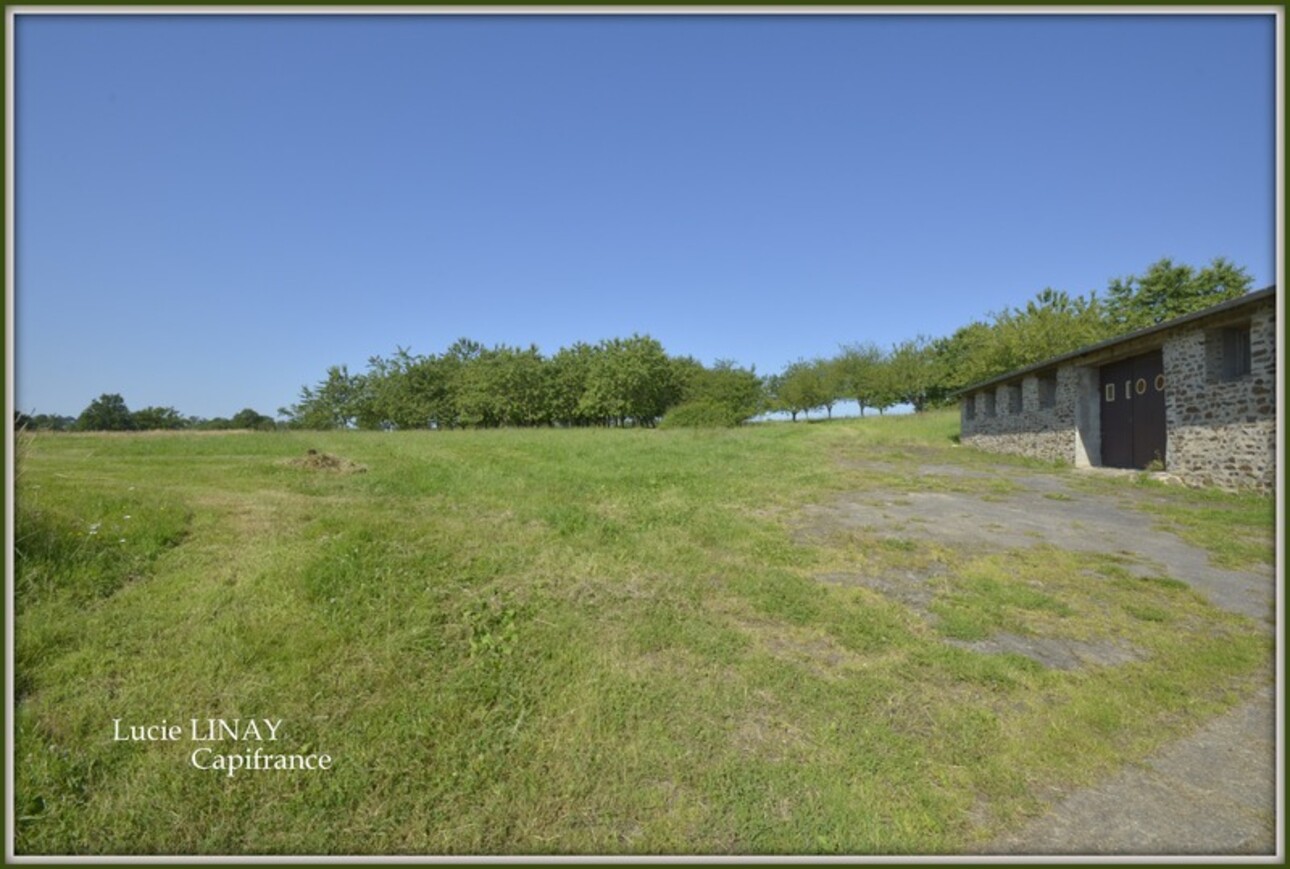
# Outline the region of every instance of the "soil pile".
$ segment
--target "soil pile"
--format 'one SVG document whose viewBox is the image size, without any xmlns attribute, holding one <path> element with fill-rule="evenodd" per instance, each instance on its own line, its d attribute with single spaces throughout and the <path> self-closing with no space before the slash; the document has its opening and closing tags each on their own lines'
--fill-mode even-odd
<svg viewBox="0 0 1290 869">
<path fill-rule="evenodd" d="M 287 461 L 290 466 L 314 470 L 349 474 L 354 473 L 364 473 L 368 470 L 366 466 L 347 459 L 318 451 L 314 449 L 309 449 L 305 457 Z"/>
</svg>

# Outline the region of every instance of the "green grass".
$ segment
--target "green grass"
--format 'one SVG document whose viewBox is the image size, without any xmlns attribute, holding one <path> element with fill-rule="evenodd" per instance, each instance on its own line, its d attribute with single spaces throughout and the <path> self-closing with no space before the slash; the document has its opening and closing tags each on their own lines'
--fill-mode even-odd
<svg viewBox="0 0 1290 869">
<path fill-rule="evenodd" d="M 802 509 L 841 493 L 903 486 L 1007 497 L 1009 480 L 920 474 L 920 465 L 953 465 L 971 473 L 1003 464 L 1059 474 L 1047 464 L 989 457 L 955 446 L 956 414 L 915 417 L 754 426 L 731 430 L 38 436 L 21 453 L 16 523 L 16 847 L 19 854 L 673 854 L 928 854 L 961 852 L 1040 811 L 1046 786 L 1072 787 L 1114 770 L 1234 703 L 1271 660 L 1270 642 L 1252 622 L 1217 611 L 1183 586 L 1131 577 L 1111 559 L 1049 550 L 1004 554 L 949 552 L 908 533 L 883 543 L 861 532 L 806 542 L 793 533 Z M 190 767 L 191 742 L 113 742 L 113 718 L 139 724 L 211 718 L 283 718 L 281 751 L 330 753 L 336 764 L 329 772 L 244 772 L 232 778 Z M 1057 672 L 1017 655 L 985 655 L 946 643 L 999 631 L 1096 641 L 1130 638 L 1143 655 L 1121 666 Z M 931 618 L 865 588 L 824 583 L 816 577 L 841 563 L 866 571 L 940 569 Z M 1271 516 L 1222 495 L 1203 502 L 1207 527 L 1239 526 L 1251 542 L 1270 528 Z M 311 471 L 286 464 L 312 448 L 362 463 L 365 473 Z M 1160 489 L 1162 515 L 1193 515 L 1201 502 L 1184 490 Z M 1222 559 L 1221 532 L 1203 536 Z"/>
</svg>

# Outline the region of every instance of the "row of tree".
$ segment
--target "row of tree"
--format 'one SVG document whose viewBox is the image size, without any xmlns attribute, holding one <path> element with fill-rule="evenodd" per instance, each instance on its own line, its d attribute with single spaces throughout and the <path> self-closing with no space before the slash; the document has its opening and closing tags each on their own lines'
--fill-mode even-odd
<svg viewBox="0 0 1290 869">
<path fill-rule="evenodd" d="M 148 407 L 131 412 L 121 394 L 103 394 L 88 405 L 78 417 L 15 412 L 14 428 L 36 431 L 107 431 L 194 430 L 273 430 L 278 426 L 274 419 L 247 408 L 240 411 L 231 418 L 206 419 L 193 416 L 185 417 L 172 407 Z"/>
<path fill-rule="evenodd" d="M 1063 291 L 1044 289 L 1023 307 L 1003 309 L 984 320 L 971 322 L 948 336 L 935 339 L 920 337 L 900 343 L 886 351 L 872 343 L 846 345 L 834 357 L 792 362 L 778 375 L 767 378 L 768 408 L 796 416 L 823 409 L 829 416 L 839 400 L 856 400 L 862 415 L 868 407 L 882 411 L 894 405 L 909 405 L 916 411 L 947 402 L 955 391 L 1002 374 L 1107 339 L 1112 338 L 1243 295 L 1251 289 L 1252 279 L 1245 270 L 1220 258 L 1200 270 L 1162 258 L 1141 275 L 1111 280 L 1105 295 L 1071 296 Z"/>
<path fill-rule="evenodd" d="M 765 410 L 763 383 L 754 372 L 722 360 L 709 369 L 691 357 L 670 357 L 659 342 L 645 334 L 625 339 L 615 338 L 594 345 L 578 342 L 547 357 L 534 346 L 523 348 L 500 345 L 490 348 L 467 338 L 459 339 L 442 354 L 414 355 L 401 347 L 390 357 L 372 356 L 364 373 L 351 373 L 346 366 L 333 366 L 321 382 L 302 388 L 297 404 L 278 410 L 294 426 L 306 428 L 433 428 L 557 426 L 655 426 L 666 414 L 680 412 L 678 420 L 694 420 L 693 424 L 736 424 Z"/>
<path fill-rule="evenodd" d="M 400 347 L 391 357 L 372 356 L 364 373 L 351 373 L 345 365 L 333 366 L 316 385 L 303 387 L 296 404 L 278 409 L 282 424 L 247 407 L 229 419 L 185 417 L 172 407 L 150 407 L 131 412 L 120 395 L 104 394 L 76 417 L 17 414 L 16 425 L 36 429 L 96 430 L 333 428 L 406 429 L 520 426 L 735 425 L 766 412 L 784 412 L 794 419 L 822 409 L 829 417 L 838 401 L 856 401 L 861 411 L 907 405 L 918 411 L 946 403 L 958 389 L 1042 360 L 1240 296 L 1250 290 L 1252 279 L 1245 270 L 1219 257 L 1200 270 L 1162 258 L 1142 275 L 1111 280 L 1104 297 L 1044 289 L 1023 307 L 1005 309 L 939 338 L 917 337 L 885 349 L 871 342 L 845 345 L 832 358 L 799 359 L 768 378 L 723 359 L 709 368 L 691 357 L 669 356 L 659 342 L 647 335 L 571 345 L 545 357 L 536 347 L 492 346 L 462 338 L 438 355 L 415 355 Z"/>
</svg>

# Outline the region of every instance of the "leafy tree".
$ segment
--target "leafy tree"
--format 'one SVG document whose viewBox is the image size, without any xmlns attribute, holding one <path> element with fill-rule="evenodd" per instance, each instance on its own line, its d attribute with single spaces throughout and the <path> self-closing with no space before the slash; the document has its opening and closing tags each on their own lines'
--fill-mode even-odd
<svg viewBox="0 0 1290 869">
<path fill-rule="evenodd" d="M 701 400 L 685 401 L 669 409 L 659 425 L 664 428 L 706 428 L 735 427 L 747 419 L 734 411 L 727 405 L 709 400 Z"/>
<path fill-rule="evenodd" d="M 75 429 L 82 431 L 127 431 L 134 429 L 134 420 L 121 394 L 102 394 L 85 408 L 77 419 Z"/>
<path fill-rule="evenodd" d="M 275 430 L 276 426 L 273 418 L 261 414 L 250 408 L 244 408 L 232 417 L 230 421 L 232 429 L 247 429 L 267 431 Z"/>
<path fill-rule="evenodd" d="M 504 423 L 513 426 L 537 426 L 550 424 L 552 417 L 552 372 L 536 345 L 531 345 L 527 349 L 505 348 L 499 355 L 498 361 Z"/>
<path fill-rule="evenodd" d="M 583 426 L 591 424 L 594 420 L 583 401 L 597 349 L 583 342 L 577 342 L 567 348 L 562 348 L 548 361 L 548 378 L 550 413 L 553 421 L 569 426 Z"/>
<path fill-rule="evenodd" d="M 911 405 L 917 414 L 924 411 L 933 397 L 940 373 L 931 340 L 921 336 L 902 342 L 893 347 L 886 363 L 890 392 L 897 404 Z"/>
<path fill-rule="evenodd" d="M 502 378 L 502 361 L 499 357 L 499 350 L 485 350 L 464 359 L 457 398 L 457 405 L 463 424 L 478 427 L 495 427 L 501 425 L 504 417 L 504 400 Z"/>
<path fill-rule="evenodd" d="M 938 381 L 928 394 L 944 395 L 949 392 L 1110 337 L 1111 328 L 1106 319 L 1104 307 L 1096 295 L 1071 297 L 1068 293 L 1049 288 L 1040 292 L 1023 307 L 1006 309 L 993 315 L 993 323 L 974 322 L 960 328 L 950 338 L 932 342 L 932 354 L 939 372 Z"/>
<path fill-rule="evenodd" d="M 135 430 L 167 430 L 182 429 L 187 427 L 187 421 L 174 407 L 147 407 L 132 413 Z"/>
<path fill-rule="evenodd" d="M 881 400 L 886 397 L 886 374 L 883 369 L 884 355 L 881 349 L 871 342 L 844 346 L 835 361 L 839 389 L 845 396 L 857 400 L 862 418 L 866 407 L 878 407 Z"/>
<path fill-rule="evenodd" d="M 504 425 L 517 426 L 532 426 L 546 424 L 551 419 L 549 382 L 545 362 L 536 345 L 523 350 L 502 345 L 489 350 L 483 351 L 466 362 L 463 367 L 458 404 L 463 422 L 470 425 L 489 427 Z"/>
<path fill-rule="evenodd" d="M 37 431 L 67 431 L 74 428 L 76 421 L 74 417 L 43 413 L 30 415 L 22 414 L 20 415 L 27 420 L 27 429 Z M 19 421 L 16 414 L 15 427 L 19 427 Z"/>
<path fill-rule="evenodd" d="M 797 410 L 790 408 L 787 401 L 783 395 L 784 378 L 782 374 L 772 374 L 764 376 L 762 382 L 763 392 L 766 398 L 766 411 L 788 413 L 795 422 Z"/>
<path fill-rule="evenodd" d="M 664 422 L 671 420 L 670 425 L 710 425 L 731 426 L 739 424 L 767 409 L 767 399 L 762 381 L 753 370 L 740 368 L 731 360 L 718 360 L 711 369 L 704 368 L 700 363 L 688 357 L 673 360 L 676 376 L 681 385 L 681 403 L 669 410 Z"/>
<path fill-rule="evenodd" d="M 795 422 L 797 413 L 804 413 L 809 420 L 809 411 L 823 406 L 831 397 L 817 360 L 809 361 L 800 359 L 789 364 L 781 374 L 777 386 L 777 396 L 779 404 L 790 413 Z"/>
<path fill-rule="evenodd" d="M 947 392 L 952 392 L 992 376 L 986 372 L 992 371 L 989 346 L 993 336 L 991 327 L 983 321 L 974 321 L 959 328 L 950 336 L 933 341 L 933 350 L 941 375 L 941 386 Z"/>
<path fill-rule="evenodd" d="M 235 427 L 230 419 L 222 417 L 216 417 L 198 422 L 194 427 L 200 430 L 207 431 L 226 431 L 234 429 Z"/>
<path fill-rule="evenodd" d="M 1071 297 L 1065 292 L 1046 288 L 1022 308 L 1006 310 L 995 317 L 992 366 L 1001 372 L 1032 364 L 1062 353 L 1077 349 L 1110 336 L 1103 307 L 1095 295 Z"/>
<path fill-rule="evenodd" d="M 375 427 L 378 422 L 364 375 L 351 375 L 345 365 L 329 367 L 326 378 L 313 387 L 302 387 L 299 402 L 291 407 L 279 409 L 281 414 L 290 418 L 290 424 L 294 427 L 312 429 L 348 428 L 361 421 L 365 427 Z"/>
<path fill-rule="evenodd" d="M 679 397 L 679 388 L 667 356 L 659 342 L 648 336 L 633 335 L 630 339 L 613 339 L 601 342 L 592 358 L 584 394 L 579 403 L 579 412 L 604 424 L 625 425 L 629 420 L 640 426 L 652 426 Z"/>
<path fill-rule="evenodd" d="M 1112 280 L 1107 290 L 1107 319 L 1115 335 L 1151 326 L 1157 323 L 1193 312 L 1245 294 L 1251 287 L 1253 279 L 1246 270 L 1220 257 L 1198 271 L 1188 265 L 1175 263 L 1169 258 L 1163 258 L 1150 266 L 1144 275 Z"/>
</svg>

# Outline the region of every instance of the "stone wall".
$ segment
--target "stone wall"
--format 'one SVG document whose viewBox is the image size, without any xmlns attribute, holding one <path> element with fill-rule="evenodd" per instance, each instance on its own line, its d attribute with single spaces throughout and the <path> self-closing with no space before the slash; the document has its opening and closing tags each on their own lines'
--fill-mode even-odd
<svg viewBox="0 0 1290 869">
<path fill-rule="evenodd" d="M 1168 441 L 1166 464 L 1168 471 L 1186 481 L 1229 488 L 1252 487 L 1269 490 L 1275 486 L 1276 386 L 1275 357 L 1276 326 L 1274 305 L 1269 301 L 1239 321 L 1214 324 L 1175 336 L 1164 344 Z M 1230 379 L 1224 377 L 1222 327 L 1248 327 L 1250 342 L 1250 372 Z"/>
<path fill-rule="evenodd" d="M 1048 388 L 1056 395 L 1052 407 L 1043 407 L 1044 387 L 1041 381 L 1055 375 L 1028 376 L 1017 382 L 1001 384 L 993 389 L 965 397 L 961 407 L 961 443 L 986 450 L 1026 456 L 1049 461 L 1071 461 L 1074 453 L 1074 378 L 1063 368 L 1055 373 L 1057 384 Z M 1020 409 L 1014 405 L 1019 386 Z"/>
</svg>

